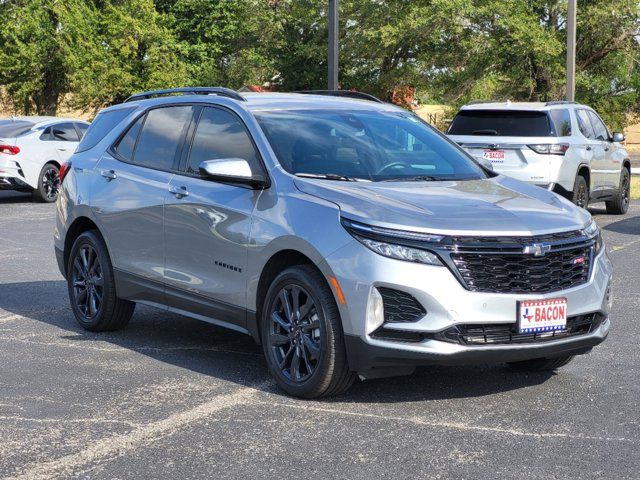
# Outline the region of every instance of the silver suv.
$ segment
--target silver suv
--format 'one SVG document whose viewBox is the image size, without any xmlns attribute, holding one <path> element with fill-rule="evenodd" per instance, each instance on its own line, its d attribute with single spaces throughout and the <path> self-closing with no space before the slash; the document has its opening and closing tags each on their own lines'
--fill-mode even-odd
<svg viewBox="0 0 640 480">
<path fill-rule="evenodd" d="M 289 394 L 309 398 L 342 393 L 357 379 L 409 374 L 417 365 L 497 362 L 534 370 L 556 369 L 605 340 L 609 329 L 611 267 L 599 231 L 588 212 L 550 192 L 486 170 L 452 142 L 411 113 L 379 101 L 314 94 L 242 94 L 221 87 L 147 92 L 100 112 L 70 161 L 61 171 L 63 182 L 57 205 L 55 249 L 60 269 L 66 278 L 73 312 L 81 326 L 92 331 L 114 330 L 126 326 L 137 303 L 151 305 L 251 335 L 263 347 L 267 365 L 279 385 Z"/>
<path fill-rule="evenodd" d="M 495 171 L 551 190 L 573 201 L 576 205 L 586 208 L 590 202 L 606 202 L 607 212 L 613 214 L 625 214 L 629 206 L 630 174 L 630 158 L 620 143 L 624 141 L 623 133 L 611 134 L 597 113 L 587 106 L 572 102 L 559 101 L 544 103 L 476 103 L 464 106 L 455 117 L 447 132 L 450 138 L 459 144 L 473 156 L 482 161 L 491 162 Z"/>
</svg>

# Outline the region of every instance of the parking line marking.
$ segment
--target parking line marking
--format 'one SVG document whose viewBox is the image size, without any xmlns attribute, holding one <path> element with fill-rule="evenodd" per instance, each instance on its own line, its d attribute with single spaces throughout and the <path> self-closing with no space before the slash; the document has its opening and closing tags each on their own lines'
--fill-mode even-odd
<svg viewBox="0 0 640 480">
<path fill-rule="evenodd" d="M 475 426 L 456 422 L 435 422 L 427 421 L 415 416 L 409 417 L 401 417 L 358 412 L 322 407 L 315 407 L 307 405 L 299 405 L 284 403 L 271 403 L 268 405 L 325 413 L 331 413 L 356 417 L 367 418 L 373 418 L 379 420 L 387 420 L 406 423 L 411 423 L 422 426 L 474 432 L 503 434 L 507 435 L 538 438 L 561 438 L 581 440 L 591 440 L 635 443 L 636 439 L 630 439 L 619 437 L 605 437 L 576 434 L 564 433 L 545 432 L 541 433 L 529 432 L 521 430 L 496 427 Z"/>
<path fill-rule="evenodd" d="M 239 405 L 245 402 L 256 393 L 261 386 L 266 386 L 267 382 L 255 387 L 244 387 L 234 393 L 218 396 L 209 401 L 185 411 L 173 414 L 164 419 L 146 424 L 125 434 L 116 435 L 97 440 L 84 450 L 47 462 L 37 464 L 8 479 L 28 479 L 33 480 L 68 477 L 82 467 L 92 464 L 102 463 L 122 456 L 136 449 L 141 446 L 150 444 L 165 437 L 169 436 L 186 427 L 221 410 Z"/>
</svg>

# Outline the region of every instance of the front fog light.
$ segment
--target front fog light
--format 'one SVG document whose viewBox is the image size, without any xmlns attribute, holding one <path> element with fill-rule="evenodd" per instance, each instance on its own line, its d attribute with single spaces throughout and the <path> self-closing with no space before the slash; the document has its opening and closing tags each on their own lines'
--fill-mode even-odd
<svg viewBox="0 0 640 480">
<path fill-rule="evenodd" d="M 391 243 L 383 242 L 364 237 L 358 236 L 356 238 L 367 247 L 378 254 L 391 258 L 412 262 L 441 266 L 442 264 L 439 258 L 433 253 L 428 251 Z"/>
<path fill-rule="evenodd" d="M 370 292 L 367 307 L 367 315 L 368 331 L 371 332 L 380 327 L 384 322 L 384 305 L 382 296 L 374 286 Z"/>
</svg>

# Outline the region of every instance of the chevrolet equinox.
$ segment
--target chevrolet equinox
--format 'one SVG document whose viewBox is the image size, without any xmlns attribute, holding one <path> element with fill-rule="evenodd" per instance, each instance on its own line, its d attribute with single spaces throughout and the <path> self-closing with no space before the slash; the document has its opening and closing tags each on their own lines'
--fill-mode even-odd
<svg viewBox="0 0 640 480">
<path fill-rule="evenodd" d="M 611 267 L 599 230 L 588 212 L 555 193 L 493 172 L 413 114 L 358 92 L 337 92 L 241 94 L 224 88 L 202 87 L 143 92 L 98 114 L 70 161 L 61 166 L 54 248 L 60 269 L 67 280 L 71 306 L 79 325 L 94 332 L 124 328 L 138 303 L 154 306 L 251 335 L 262 346 L 269 371 L 287 394 L 308 398 L 340 394 L 356 380 L 412 373 L 417 365 L 503 363 L 525 370 L 554 370 L 605 340 L 609 329 Z"/>
</svg>

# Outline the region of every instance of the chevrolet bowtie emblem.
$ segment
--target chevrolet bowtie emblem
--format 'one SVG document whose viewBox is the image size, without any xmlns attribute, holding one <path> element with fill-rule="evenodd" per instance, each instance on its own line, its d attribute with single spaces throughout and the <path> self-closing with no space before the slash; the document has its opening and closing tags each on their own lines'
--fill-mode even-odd
<svg viewBox="0 0 640 480">
<path fill-rule="evenodd" d="M 540 257 L 551 251 L 551 245 L 546 243 L 533 243 L 535 244 L 525 246 L 523 250 L 523 254 L 530 254 L 537 257 Z"/>
</svg>

